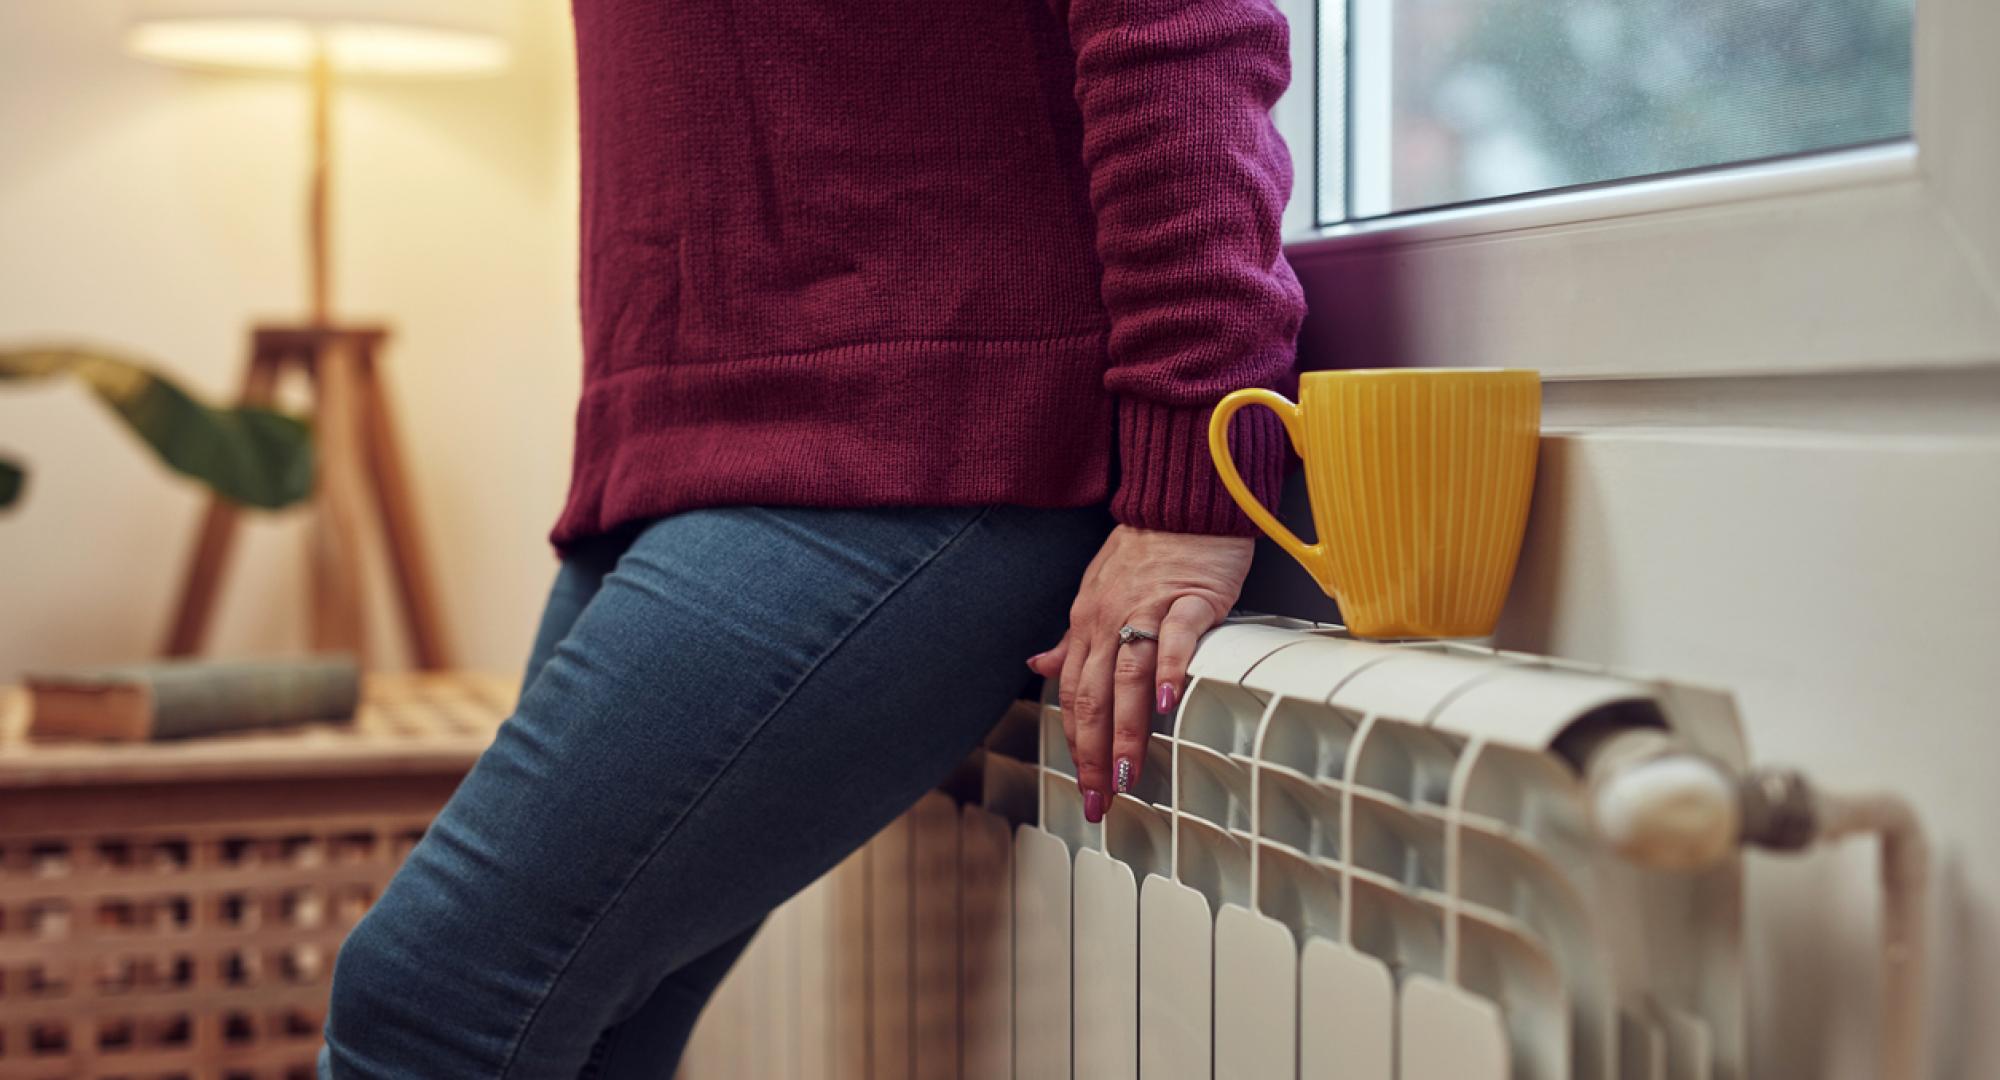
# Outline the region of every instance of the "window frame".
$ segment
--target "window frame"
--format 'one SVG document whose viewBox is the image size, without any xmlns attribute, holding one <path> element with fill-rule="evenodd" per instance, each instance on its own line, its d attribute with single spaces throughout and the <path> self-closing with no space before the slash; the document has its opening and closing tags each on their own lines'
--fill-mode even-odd
<svg viewBox="0 0 2000 1080">
<path fill-rule="evenodd" d="M 2000 5 L 1986 0 L 1918 0 L 1913 45 L 1913 140 L 1869 147 L 1348 223 L 1316 228 L 1320 34 L 1315 0 L 1275 0 L 1292 25 L 1293 85 L 1272 115 L 1293 150 L 1296 183 L 1286 214 L 1287 255 L 1305 288 L 1311 313 L 1299 340 L 1303 367 L 1529 366 L 1556 380 L 1863 370 L 1967 365 L 2000 361 L 2000 195 L 2000 40 Z"/>
</svg>

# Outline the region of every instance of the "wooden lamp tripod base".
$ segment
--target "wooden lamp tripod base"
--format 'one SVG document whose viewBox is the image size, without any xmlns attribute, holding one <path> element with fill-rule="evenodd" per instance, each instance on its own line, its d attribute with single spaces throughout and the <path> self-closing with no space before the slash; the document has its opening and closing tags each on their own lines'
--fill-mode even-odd
<svg viewBox="0 0 2000 1080">
<path fill-rule="evenodd" d="M 313 500 L 316 512 L 310 555 L 311 639 L 315 649 L 351 652 L 364 659 L 365 628 L 361 536 L 371 506 L 382 523 L 406 632 L 419 667 L 432 670 L 450 667 L 450 657 L 378 361 L 388 331 L 380 326 L 295 325 L 256 326 L 242 397 L 247 404 L 273 404 L 278 382 L 288 371 L 297 370 L 309 378 L 317 401 L 313 413 L 316 482 Z M 192 655 L 201 648 L 236 532 L 238 508 L 218 498 L 210 503 L 182 586 L 164 652 L 170 656 Z"/>
<path fill-rule="evenodd" d="M 378 326 L 336 324 L 330 317 L 331 64 L 325 43 L 316 43 L 310 69 L 312 154 L 307 203 L 308 260 L 311 318 L 303 324 L 255 326 L 242 398 L 248 404 L 272 405 L 279 380 L 292 368 L 305 373 L 314 391 L 315 519 L 310 557 L 311 641 L 315 649 L 348 651 L 365 663 L 364 588 L 360 539 L 371 502 L 383 525 L 407 635 L 420 669 L 443 669 L 451 664 L 378 360 L 388 330 Z M 238 508 L 217 499 L 210 504 L 182 587 L 164 650 L 171 657 L 199 651 L 210 622 L 221 577 L 234 542 Z"/>
</svg>

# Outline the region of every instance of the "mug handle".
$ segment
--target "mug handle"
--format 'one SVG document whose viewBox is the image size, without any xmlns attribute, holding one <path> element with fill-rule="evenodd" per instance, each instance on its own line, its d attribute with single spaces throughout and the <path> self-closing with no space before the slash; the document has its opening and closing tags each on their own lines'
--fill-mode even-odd
<svg viewBox="0 0 2000 1080">
<path fill-rule="evenodd" d="M 1209 448 L 1220 478 L 1225 488 L 1252 521 L 1316 579 L 1323 581 L 1327 567 L 1324 541 L 1308 545 L 1281 523 L 1247 488 L 1233 460 L 1228 443 L 1228 426 L 1235 413 L 1246 406 L 1262 405 L 1276 413 L 1282 421 L 1294 450 L 1303 456 L 1305 451 L 1300 427 L 1301 415 L 1299 406 L 1276 392 L 1263 388 L 1244 388 L 1229 393 L 1213 409 L 1208 433 Z"/>
</svg>

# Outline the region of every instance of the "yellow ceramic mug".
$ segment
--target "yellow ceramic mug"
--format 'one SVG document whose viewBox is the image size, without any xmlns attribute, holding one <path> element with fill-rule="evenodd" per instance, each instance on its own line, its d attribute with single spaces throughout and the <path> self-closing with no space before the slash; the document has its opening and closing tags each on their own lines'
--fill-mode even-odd
<svg viewBox="0 0 2000 1080">
<path fill-rule="evenodd" d="M 1304 567 L 1339 607 L 1350 632 L 1372 638 L 1477 637 L 1491 633 L 1499 618 L 1523 538 L 1539 441 L 1540 387 L 1536 371 L 1510 369 L 1395 369 L 1309 372 L 1301 376 L 1298 404 L 1264 388 L 1239 390 L 1225 397 L 1213 412 L 1208 439 L 1222 482 L 1253 521 Z M 1233 413 L 1248 405 L 1264 405 L 1277 412 L 1303 462 L 1317 540 L 1308 546 L 1248 492 L 1229 453 L 1227 431 Z"/>
</svg>

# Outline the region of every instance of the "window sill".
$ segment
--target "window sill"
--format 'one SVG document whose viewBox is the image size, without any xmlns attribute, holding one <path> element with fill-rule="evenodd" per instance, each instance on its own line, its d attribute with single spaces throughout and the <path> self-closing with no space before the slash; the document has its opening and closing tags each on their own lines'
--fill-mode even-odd
<svg viewBox="0 0 2000 1080">
<path fill-rule="evenodd" d="M 1360 249 L 1375 249 L 1390 241 L 1403 245 L 1505 234 L 1699 208 L 1744 203 L 1830 189 L 1853 188 L 1916 180 L 1920 175 L 1915 143 L 1903 141 L 1750 165 L 1582 189 L 1520 196 L 1465 206 L 1416 211 L 1320 228 L 1287 239 L 1287 253 L 1294 261 Z"/>
</svg>

